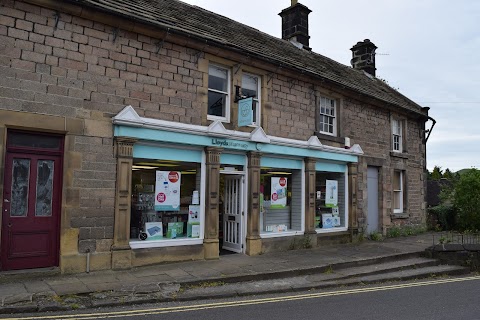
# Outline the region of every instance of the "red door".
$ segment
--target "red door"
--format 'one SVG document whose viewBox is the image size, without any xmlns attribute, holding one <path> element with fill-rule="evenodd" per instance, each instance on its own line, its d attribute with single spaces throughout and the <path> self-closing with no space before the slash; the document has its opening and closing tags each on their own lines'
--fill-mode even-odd
<svg viewBox="0 0 480 320">
<path fill-rule="evenodd" d="M 58 266 L 59 254 L 59 223 L 61 198 L 63 137 L 17 132 L 9 132 L 7 139 L 7 152 L 5 162 L 2 225 L 1 260 L 3 270 L 10 270 Z"/>
</svg>

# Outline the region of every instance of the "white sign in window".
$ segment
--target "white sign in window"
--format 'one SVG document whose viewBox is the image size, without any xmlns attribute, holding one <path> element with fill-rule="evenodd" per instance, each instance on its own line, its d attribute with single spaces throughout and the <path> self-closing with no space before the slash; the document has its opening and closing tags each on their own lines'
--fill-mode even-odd
<svg viewBox="0 0 480 320">
<path fill-rule="evenodd" d="M 181 173 L 176 171 L 156 171 L 155 199 L 155 211 L 180 211 L 180 193 L 181 177 Z"/>
</svg>

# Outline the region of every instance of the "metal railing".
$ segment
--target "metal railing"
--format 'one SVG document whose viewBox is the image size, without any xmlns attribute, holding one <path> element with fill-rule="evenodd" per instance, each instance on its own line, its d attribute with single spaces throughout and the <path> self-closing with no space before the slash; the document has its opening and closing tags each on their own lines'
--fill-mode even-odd
<svg viewBox="0 0 480 320">
<path fill-rule="evenodd" d="M 462 234 L 454 232 L 445 232 L 443 233 L 437 233 L 432 235 L 432 245 L 445 244 L 462 244 L 460 245 L 469 244 L 480 244 L 480 233 L 466 234 Z"/>
</svg>

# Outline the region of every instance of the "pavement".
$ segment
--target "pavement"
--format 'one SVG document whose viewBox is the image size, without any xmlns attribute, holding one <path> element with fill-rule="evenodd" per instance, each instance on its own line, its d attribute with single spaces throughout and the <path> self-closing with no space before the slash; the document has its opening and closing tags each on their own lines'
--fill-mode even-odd
<svg viewBox="0 0 480 320">
<path fill-rule="evenodd" d="M 331 245 L 318 248 L 269 253 L 256 256 L 248 256 L 241 254 L 222 255 L 218 260 L 189 261 L 134 268 L 120 271 L 109 270 L 70 275 L 53 274 L 48 270 L 13 272 L 0 272 L 0 313 L 14 313 L 52 311 L 166 301 L 192 300 L 210 298 L 221 298 L 253 294 L 307 290 L 313 288 L 321 288 L 397 278 L 405 271 L 405 278 L 419 277 L 405 269 L 406 264 L 413 270 L 424 265 L 429 275 L 449 271 L 462 272 L 449 266 L 444 266 L 435 272 L 435 262 L 421 257 L 426 248 L 432 246 L 435 237 L 435 233 L 425 233 L 420 235 L 385 239 L 381 241 L 364 240 L 358 243 Z M 379 276 L 382 272 L 388 275 Z"/>
</svg>

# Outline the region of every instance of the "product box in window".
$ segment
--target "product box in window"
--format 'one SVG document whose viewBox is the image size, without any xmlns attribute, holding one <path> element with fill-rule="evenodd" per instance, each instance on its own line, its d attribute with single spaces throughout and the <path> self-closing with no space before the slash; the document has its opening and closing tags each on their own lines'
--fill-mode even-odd
<svg viewBox="0 0 480 320">
<path fill-rule="evenodd" d="M 332 214 L 322 214 L 322 228 L 333 228 L 334 226 L 334 220 Z"/>
<path fill-rule="evenodd" d="M 333 214 L 332 216 L 333 222 L 333 226 L 335 227 L 339 227 L 341 223 L 340 218 L 341 217 L 337 214 Z"/>
<path fill-rule="evenodd" d="M 168 238 L 173 239 L 183 236 L 184 228 L 184 223 L 182 222 L 170 222 L 169 224 L 168 222 L 167 237 Z"/>
<path fill-rule="evenodd" d="M 162 239 L 163 237 L 163 229 L 162 222 L 146 222 L 145 225 L 145 232 L 147 235 L 147 240 L 155 240 Z"/>
</svg>

